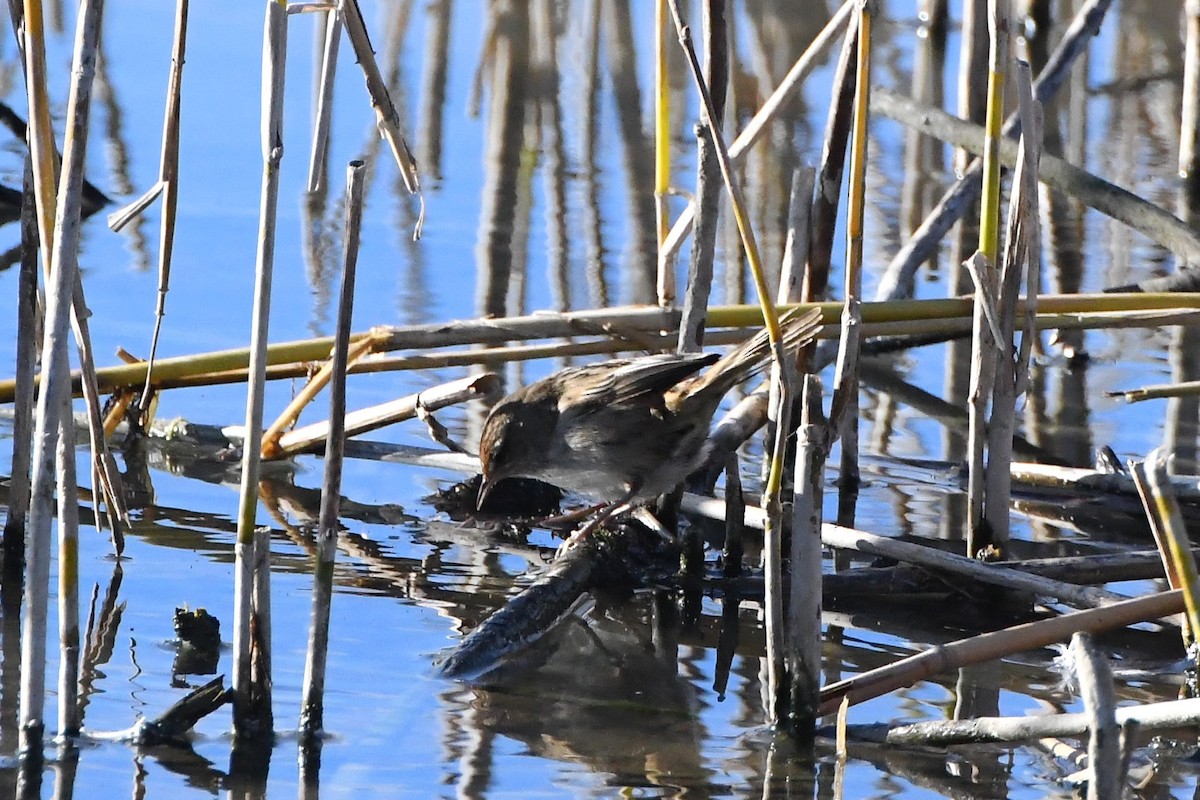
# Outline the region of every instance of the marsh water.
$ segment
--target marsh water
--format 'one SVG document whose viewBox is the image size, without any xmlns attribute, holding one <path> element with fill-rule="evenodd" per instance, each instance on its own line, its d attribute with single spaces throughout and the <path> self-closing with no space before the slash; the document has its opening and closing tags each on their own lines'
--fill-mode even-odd
<svg viewBox="0 0 1200 800">
<path fill-rule="evenodd" d="M 466 476 L 371 459 L 346 463 L 322 754 L 314 783 L 301 787 L 296 742 L 322 461 L 308 456 L 263 479 L 257 523 L 271 527 L 275 740 L 264 770 L 244 770 L 232 761 L 228 708 L 200 722 L 190 746 L 143 749 L 103 736 L 159 714 L 208 676 L 182 668 L 171 618 L 176 607 L 207 608 L 232 636 L 237 464 L 149 452 L 119 455 L 135 519 L 123 560 L 114 560 L 106 533 L 82 527 L 81 595 L 120 610 L 85 684 L 87 737 L 76 747 L 48 747 L 42 796 L 182 798 L 216 795 L 359 797 L 833 797 L 836 774 L 844 797 L 1070 797 L 1069 766 L 1036 746 L 939 750 L 854 748 L 841 766 L 826 743 L 808 760 L 764 724 L 760 675 L 763 647 L 759 605 L 704 599 L 697 617 L 684 618 L 673 595 L 648 591 L 597 597 L 551 633 L 533 662 L 481 687 L 437 676 L 436 659 L 539 572 L 558 542 L 545 530 L 514 540 L 445 518 L 427 498 Z M 362 0 L 363 15 L 420 165 L 427 219 L 421 240 L 411 240 L 418 210 L 381 143 L 350 48 L 341 46 L 326 191 L 306 193 L 318 14 L 289 18 L 285 145 L 270 339 L 278 342 L 332 333 L 346 162 L 365 157 L 369 173 L 353 328 L 646 302 L 654 299 L 652 168 L 653 2 L 610 0 Z M 184 81 L 178 224 L 160 357 L 248 345 L 261 169 L 259 117 L 262 3 L 192 4 Z M 158 206 L 118 234 L 107 229 L 103 216 L 156 180 L 174 6 L 161 0 L 109 0 L 88 153 L 88 177 L 115 202 L 84 225 L 81 261 L 99 363 L 117 363 L 116 348 L 148 354 L 157 286 Z M 1162 206 L 1175 209 L 1183 44 L 1178 3 L 1118 2 L 1047 117 L 1054 148 L 1065 157 Z M 1090 464 L 1095 447 L 1138 458 L 1167 442 L 1183 466 L 1194 457 L 1196 408 L 1176 401 L 1126 405 L 1103 392 L 1182 377 L 1195 350 L 1172 328 L 1047 335 L 1020 416 L 1023 437 L 1067 463 Z M 950 347 L 941 344 L 888 360 L 861 393 L 865 484 L 855 524 L 878 533 L 960 540 L 964 501 L 950 470 L 962 458 L 965 420 L 931 397 L 962 404 Z M 1048 649 L 929 681 L 854 709 L 851 721 L 928 720 L 989 711 L 1017 715 L 1080 707 L 1060 681 Z M 871 121 L 866 255 L 868 296 L 892 254 L 953 176 L 952 155 L 883 118 Z M 1047 193 L 1043 256 L 1046 291 L 1094 291 L 1170 272 L 1174 258 L 1144 237 L 1064 197 Z M 766 262 L 779 263 L 790 173 L 820 155 L 836 49 L 749 157 L 743 176 Z M 825 2 L 734 0 L 729 18 L 734 56 L 729 125 L 742 126 L 829 17 Z M 978 610 L 951 619 L 882 599 L 827 611 L 826 678 L 831 681 L 992 623 Z M 913 3 L 883 2 L 875 36 L 874 84 L 955 109 L 959 3 L 944 33 L 925 29 Z M 1041 555 L 1103 552 L 1149 544 L 1137 514 L 1091 513 L 1089 505 L 1026 501 L 1013 508 L 1018 551 Z M 1118 688 L 1125 699 L 1171 699 L 1180 691 L 1171 642 L 1132 634 L 1107 642 L 1128 670 Z M 14 791 L 20 620 L 7 616 L 0 634 L 0 791 Z M 244 421 L 245 387 L 235 385 L 165 391 L 157 415 L 222 426 Z M 695 99 L 680 54 L 671 48 L 675 183 L 693 184 Z M 385 401 L 465 374 L 441 368 L 355 376 L 348 387 L 350 408 Z M 75 10 L 48 15 L 51 82 L 61 125 Z M 713 302 L 740 302 L 750 290 L 730 232 L 719 236 Z M 1193 762 L 1163 757 L 1144 796 L 1194 796 L 1198 785 Z M 0 374 L 12 374 L 16 269 L 0 272 Z M 25 95 L 15 48 L 7 35 L 0 42 L 0 98 L 23 114 Z M 948 244 L 918 277 L 918 297 L 950 294 L 954 249 Z M 472 445 L 486 408 L 476 404 L 439 413 L 456 438 Z M 435 447 L 416 421 L 371 434 L 376 440 Z M 563 363 L 538 360 L 502 370 L 510 389 Z M 1055 43 L 1076 3 L 1061 1 L 1038 30 Z M 280 411 L 299 385 L 279 380 L 268 388 L 267 416 Z M 21 146 L 10 140 L 0 180 L 19 187 Z M 9 473 L 11 426 L 0 419 L 0 476 Z M 740 629 L 731 660 L 717 644 L 733 619 Z M 0 232 L 3 248 L 18 242 L 13 225 Z M 227 649 L 215 670 L 230 672 Z"/>
</svg>

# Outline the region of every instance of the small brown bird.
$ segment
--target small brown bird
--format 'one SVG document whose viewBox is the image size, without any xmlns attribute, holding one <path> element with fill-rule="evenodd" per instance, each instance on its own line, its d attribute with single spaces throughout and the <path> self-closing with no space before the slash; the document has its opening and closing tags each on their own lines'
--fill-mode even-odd
<svg viewBox="0 0 1200 800">
<path fill-rule="evenodd" d="M 604 518 L 625 505 L 632 506 L 674 489 L 703 462 L 710 423 L 725 393 L 764 367 L 770 357 L 770 346 L 766 331 L 762 331 L 720 358 L 715 354 L 662 354 L 566 368 L 506 396 L 492 410 L 484 424 L 480 444 L 482 476 L 478 499 L 480 506 L 499 481 L 511 477 L 535 478 L 608 504 Z M 818 310 L 783 320 L 784 344 L 790 350 L 810 342 L 821 322 Z M 697 372 L 710 364 L 712 368 L 697 376 Z"/>
</svg>

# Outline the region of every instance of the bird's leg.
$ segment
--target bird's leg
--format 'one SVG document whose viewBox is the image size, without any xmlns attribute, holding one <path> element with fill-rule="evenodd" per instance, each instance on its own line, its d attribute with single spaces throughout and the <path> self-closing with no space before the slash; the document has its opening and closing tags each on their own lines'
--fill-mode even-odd
<svg viewBox="0 0 1200 800">
<path fill-rule="evenodd" d="M 612 517 L 630 510 L 636 506 L 632 501 L 639 491 L 637 486 L 631 488 L 622 498 L 601 508 L 597 514 L 583 526 L 571 534 L 558 549 L 559 556 L 583 542 L 597 529 L 605 522 Z"/>
<path fill-rule="evenodd" d="M 542 519 L 537 523 L 540 526 L 550 528 L 564 528 L 573 524 L 604 508 L 605 504 L 595 504 L 564 513 L 549 516 Z"/>
</svg>

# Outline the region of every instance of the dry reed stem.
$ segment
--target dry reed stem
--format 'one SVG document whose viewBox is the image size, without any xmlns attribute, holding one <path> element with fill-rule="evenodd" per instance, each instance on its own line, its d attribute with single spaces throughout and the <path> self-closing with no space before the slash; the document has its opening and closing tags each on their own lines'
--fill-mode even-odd
<svg viewBox="0 0 1200 800">
<path fill-rule="evenodd" d="M 820 377 L 809 374 L 803 376 L 800 423 L 794 469 L 795 477 L 789 559 L 790 573 L 787 614 L 788 636 L 786 652 L 793 731 L 805 737 L 812 734 L 818 708 L 821 664 L 822 552 L 823 486 L 828 428 L 822 412 L 822 391 Z"/>
<path fill-rule="evenodd" d="M 1086 735 L 1089 727 L 1089 714 L 1075 713 L 1017 717 L 983 717 L 967 720 L 942 720 L 897 726 L 877 725 L 848 726 L 851 739 L 881 742 L 897 745 L 917 745 L 944 747 L 963 744 L 993 742 L 1019 742 L 1051 737 L 1075 737 Z M 1191 698 L 1151 703 L 1145 703 L 1116 709 L 1115 718 L 1123 727 L 1133 720 L 1147 731 L 1194 727 L 1200 718 L 1200 699 Z"/>
<path fill-rule="evenodd" d="M 332 379 L 336 361 L 332 357 L 317 370 L 274 421 L 262 434 L 261 454 L 264 459 L 279 457 L 279 440 L 286 430 L 295 424 L 303 410 Z M 374 341 L 371 336 L 355 341 L 349 348 L 347 355 L 348 363 L 357 362 L 372 352 L 374 348 Z M 335 339 L 335 353 L 337 344 Z"/>
<path fill-rule="evenodd" d="M 915 655 L 825 687 L 822 691 L 822 715 L 833 713 L 842 699 L 847 697 L 853 705 L 967 664 L 983 662 L 1062 641 L 1079 631 L 1100 632 L 1166 616 L 1183 610 L 1184 604 L 1181 592 L 1176 590 L 1142 596 L 1101 608 L 1090 609 L 1021 625 L 932 647 Z"/>
<path fill-rule="evenodd" d="M 983 516 L 985 485 L 985 459 L 987 408 L 992 395 L 998 343 L 991 325 L 984 323 L 990 303 L 994 305 L 995 284 L 997 279 L 994 269 L 982 252 L 976 251 L 967 264 L 976 282 L 975 303 L 968 411 L 968 463 L 966 555 L 973 557 L 990 542 Z"/>
<path fill-rule="evenodd" d="M 245 424 L 246 440 L 243 450 L 235 551 L 233 658 L 233 716 L 235 736 L 242 739 L 269 735 L 272 729 L 269 663 L 270 623 L 265 584 L 270 574 L 263 575 L 258 564 L 269 560 L 269 540 L 256 528 L 256 521 L 269 320 L 280 168 L 283 152 L 283 99 L 287 32 L 286 5 L 275 0 L 267 0 L 264 27 L 262 120 L 261 139 L 263 170 L 257 252 Z"/>
<path fill-rule="evenodd" d="M 976 582 L 1030 592 L 1036 596 L 1053 598 L 1077 608 L 1096 608 L 1124 601 L 1126 597 L 1096 587 L 1084 587 L 1021 572 L 1011 568 L 978 561 L 971 558 L 836 525 L 826 524 L 822 530 L 822 542 L 829 547 L 851 550 L 923 565 L 969 578 Z"/>
<path fill-rule="evenodd" d="M 33 194 L 33 176 L 31 159 L 28 152 L 25 156 L 20 230 L 22 254 L 18 272 L 16 354 L 13 398 L 14 418 L 12 425 L 12 453 L 10 469 L 8 510 L 3 533 L 3 584 L 5 588 L 21 585 L 24 559 L 27 514 L 30 503 L 30 475 L 32 440 L 34 424 L 33 411 L 36 401 L 34 389 L 37 358 L 38 265 L 36 204 Z"/>
<path fill-rule="evenodd" d="M 625 335 L 642 337 L 678 327 L 678 311 L 640 306 L 564 312 L 543 312 L 501 319 L 483 318 L 407 326 L 381 326 L 351 335 L 354 342 L 368 336 L 378 336 L 380 351 L 433 348 L 475 344 L 501 344 L 516 340 L 601 335 L 617 337 L 616 342 L 585 344 L 578 352 L 614 352 L 641 348 L 619 340 Z M 1039 297 L 1038 328 L 1146 327 L 1191 323 L 1200 305 L 1200 293 L 1130 293 L 1047 295 Z M 971 301 L 965 298 L 862 303 L 863 336 L 919 335 L 933 332 L 946 337 L 963 334 L 962 321 L 970 319 Z M 162 359 L 155 367 L 156 386 L 188 385 L 180 382 L 183 377 L 245 370 L 251 357 L 247 347 Z M 420 368 L 468 363 L 489 363 L 514 357 L 531 358 L 558 353 L 549 345 L 532 348 L 519 348 L 462 354 L 409 356 L 391 363 L 378 359 L 381 368 Z M 270 344 L 265 355 L 269 366 L 288 365 L 327 358 L 333 341 L 330 337 Z M 762 311 L 757 305 L 711 306 L 707 322 L 714 327 L 745 327 L 762 325 Z M 140 386 L 145 378 L 145 363 L 114 365 L 96 371 L 99 391 Z M 821 308 L 825 324 L 835 322 L 844 305 L 836 302 L 791 304 L 778 310 Z M 0 380 L 0 403 L 12 402 L 15 384 L 12 379 Z M 711 335 L 714 343 L 727 343 L 745 335 L 719 331 Z M 278 377 L 306 374 L 308 367 L 292 367 Z M 821 329 L 817 338 L 828 339 L 838 334 L 837 329 Z M 1026 302 L 1018 303 L 1018 313 L 1025 313 Z M 369 361 L 362 371 L 372 369 Z"/>
<path fill-rule="evenodd" d="M 154 325 L 147 365 L 147 374 L 142 393 L 143 402 L 148 404 L 152 381 L 153 370 L 169 287 L 177 209 L 181 90 L 183 65 L 186 51 L 188 0 L 177 0 L 171 71 L 169 75 L 160 164 L 159 182 L 162 187 L 162 206 L 160 232 L 159 273 Z"/>
<path fill-rule="evenodd" d="M 1163 560 L 1165 571 L 1171 586 L 1182 590 L 1186 601 L 1189 637 L 1185 630 L 1185 643 L 1200 641 L 1200 575 L 1190 548 L 1186 526 L 1167 469 L 1166 459 L 1156 450 L 1148 455 L 1146 462 L 1131 462 L 1129 466 L 1150 525 Z"/>
<path fill-rule="evenodd" d="M 362 161 L 352 161 L 347 168 L 346 215 L 343 251 L 343 270 L 332 359 L 329 416 L 325 448 L 324 469 L 317 534 L 319 552 L 314 576 L 311 617 L 303 678 L 300 723 L 302 738 L 310 743 L 323 729 L 323 701 L 328 651 L 334 565 L 337 547 L 343 455 L 346 430 L 346 375 L 348 366 L 356 268 L 361 231 L 364 185 L 364 166 Z"/>
<path fill-rule="evenodd" d="M 310 155 L 307 188 L 308 193 L 315 193 L 321 190 L 325 181 L 325 171 L 329 146 L 329 137 L 332 115 L 334 79 L 343 23 L 334 3 L 334 11 L 326 14 L 324 37 L 318 76 L 313 128 L 313 137 Z"/>
<path fill-rule="evenodd" d="M 495 373 L 483 373 L 432 387 L 390 402 L 347 413 L 343 411 L 343 419 L 338 422 L 346 439 L 417 416 L 418 406 L 430 412 L 471 400 L 494 395 L 500 387 Z M 327 439 L 332 420 L 324 420 L 283 434 L 269 453 L 264 453 L 263 459 L 276 460 L 318 450 Z"/>
<path fill-rule="evenodd" d="M 1088 768 L 1089 774 L 1087 794 L 1088 800 L 1108 800 L 1119 797 L 1120 733 L 1115 714 L 1116 701 L 1111 667 L 1106 657 L 1098 650 L 1087 633 L 1077 633 L 1072 636 L 1070 647 L 1080 686 L 1080 693 L 1089 722 Z"/>
<path fill-rule="evenodd" d="M 418 173 L 409 148 L 401 132 L 399 112 L 391 98 L 375 58 L 357 0 L 340 0 L 338 12 L 365 78 L 367 90 L 379 124 L 380 132 L 396 160 L 403 181 L 408 192 L 417 195 L 421 207 L 413 233 L 413 240 L 419 239 L 424 220 L 424 200 L 421 192 Z"/>
<path fill-rule="evenodd" d="M 988 66 L 988 82 L 985 125 L 985 137 L 982 167 L 983 179 L 978 248 L 992 265 L 999 264 L 1000 196 L 1000 168 L 998 153 L 1003 113 L 1004 87 L 1009 58 L 1009 0 L 988 0 L 989 51 Z"/>
<path fill-rule="evenodd" d="M 847 255 L 843 289 L 844 299 L 829 424 L 830 439 L 826 447 L 832 447 L 834 438 L 841 438 L 841 474 L 843 491 L 856 487 L 858 482 L 858 439 L 859 405 L 857 367 L 861 344 L 863 234 L 866 197 L 867 131 L 870 85 L 871 12 L 869 2 L 859 2 L 856 37 L 857 43 L 855 74 L 855 90 L 850 142 L 850 181 L 847 216 Z"/>
<path fill-rule="evenodd" d="M 1011 464 L 1014 437 L 1018 375 L 1026 369 L 1027 361 L 1022 361 L 1015 345 L 1016 327 L 1016 305 L 1028 262 L 1034 257 L 1027 241 L 1030 224 L 1037 225 L 1037 216 L 1030 217 L 1029 206 L 1036 208 L 1038 191 L 1036 177 L 1036 156 L 1039 150 L 1037 143 L 1029 140 L 1040 133 L 1035 117 L 1028 65 L 1019 62 L 1015 67 L 1017 91 L 1020 99 L 1023 130 L 1008 210 L 996 309 L 999 317 L 998 360 L 994 378 L 991 411 L 989 417 L 983 516 L 989 528 L 992 543 L 1002 547 L 1010 538 L 1010 514 Z M 1020 347 L 1028 355 L 1028 332 Z M 1037 291 L 1027 292 L 1036 300 Z"/>
</svg>

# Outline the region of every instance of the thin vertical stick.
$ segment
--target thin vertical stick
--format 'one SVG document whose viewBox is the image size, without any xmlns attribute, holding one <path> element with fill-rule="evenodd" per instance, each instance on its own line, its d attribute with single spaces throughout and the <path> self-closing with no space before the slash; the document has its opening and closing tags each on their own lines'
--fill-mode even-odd
<svg viewBox="0 0 1200 800">
<path fill-rule="evenodd" d="M 300 726 L 303 738 L 309 741 L 323 729 L 323 697 L 328 647 L 333 575 L 338 532 L 345 414 L 346 407 L 345 384 L 352 316 L 356 264 L 361 227 L 364 174 L 363 161 L 352 161 L 347 170 L 347 201 L 343 259 L 343 273 L 333 356 L 333 378 L 330 387 L 329 429 L 326 442 L 322 491 L 318 532 L 318 560 L 315 571 L 309 641 L 303 681 Z"/>
<path fill-rule="evenodd" d="M 310 156 L 307 191 L 314 194 L 324 185 L 329 146 L 329 137 L 332 113 L 334 80 L 342 28 L 341 15 L 336 12 L 325 12 L 325 27 L 317 94 L 317 106 L 315 112 L 312 146 Z"/>
<path fill-rule="evenodd" d="M 165 308 L 165 301 L 169 288 L 178 195 L 178 177 L 181 82 L 186 48 L 188 5 L 189 0 L 177 0 L 171 69 L 169 74 L 160 163 L 159 183 L 162 188 L 162 203 L 159 248 L 159 269 L 155 318 L 144 386 L 140 403 L 143 416 L 143 424 L 149 423 L 145 416 L 148 411 L 153 369 Z"/>
<path fill-rule="evenodd" d="M 711 293 L 716 235 L 719 228 L 721 185 L 720 171 L 712 138 L 705 125 L 697 125 L 696 219 L 677 347 L 679 352 L 697 352 L 702 348 L 709 297 Z M 705 41 L 704 78 L 712 104 L 714 118 L 719 121 L 725 114 L 728 79 L 726 0 L 705 0 L 703 4 L 703 33 Z M 667 262 L 671 260 L 664 254 L 661 260 Z"/>
<path fill-rule="evenodd" d="M 283 89 L 286 51 L 286 3 L 282 0 L 267 0 L 264 26 L 262 131 L 263 171 L 246 417 L 235 558 L 235 581 L 233 711 L 235 736 L 242 738 L 269 734 L 271 729 L 270 695 L 254 685 L 252 663 L 255 650 L 269 646 L 269 641 L 255 638 L 263 629 L 258 620 L 253 619 L 253 601 L 257 505 L 270 305 L 280 165 L 283 153 Z"/>
</svg>

